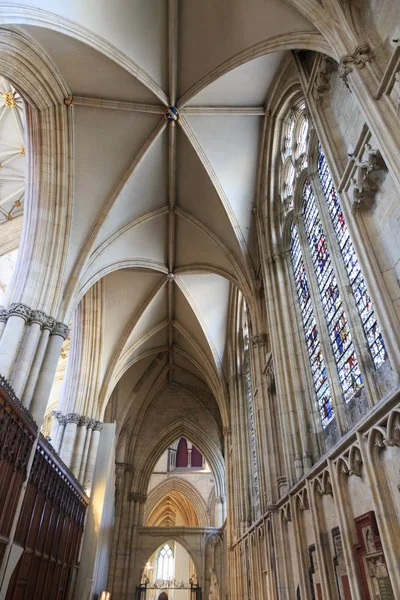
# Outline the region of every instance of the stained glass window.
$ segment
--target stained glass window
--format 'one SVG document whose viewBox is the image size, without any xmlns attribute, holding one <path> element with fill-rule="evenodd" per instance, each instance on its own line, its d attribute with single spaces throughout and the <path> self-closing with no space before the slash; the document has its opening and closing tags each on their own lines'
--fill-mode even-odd
<svg viewBox="0 0 400 600">
<path fill-rule="evenodd" d="M 307 180 L 303 189 L 303 213 L 304 223 L 321 300 L 331 342 L 334 356 L 345 401 L 348 402 L 363 385 L 360 371 L 348 323 L 333 268 L 314 194 L 310 184 Z"/>
<path fill-rule="evenodd" d="M 161 549 L 158 556 L 157 567 L 157 579 L 165 581 L 173 579 L 174 573 L 174 559 L 173 552 L 169 544 L 165 544 Z"/>
<path fill-rule="evenodd" d="M 347 227 L 346 222 L 332 179 L 325 156 L 319 144 L 318 170 L 321 183 L 335 231 L 345 266 L 361 320 L 375 367 L 379 368 L 387 358 L 386 350 L 380 327 L 377 321 L 372 304 L 354 247 Z"/>
<path fill-rule="evenodd" d="M 292 265 L 294 274 L 297 294 L 300 307 L 304 332 L 310 363 L 314 387 L 316 393 L 322 426 L 325 428 L 334 417 L 334 413 L 331 401 L 331 393 L 324 360 L 321 348 L 319 335 L 315 319 L 308 281 L 302 254 L 297 226 L 292 223 L 290 248 Z"/>
</svg>

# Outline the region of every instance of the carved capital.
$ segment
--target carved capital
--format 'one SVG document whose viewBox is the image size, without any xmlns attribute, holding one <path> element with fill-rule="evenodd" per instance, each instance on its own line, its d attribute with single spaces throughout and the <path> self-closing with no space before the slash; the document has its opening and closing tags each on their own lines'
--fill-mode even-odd
<svg viewBox="0 0 400 600">
<path fill-rule="evenodd" d="M 86 416 L 81 416 L 79 420 L 79 424 L 77 424 L 81 427 L 86 427 L 88 426 L 90 422 L 90 418 Z"/>
<path fill-rule="evenodd" d="M 0 322 L 7 322 L 8 316 L 8 311 L 5 309 L 0 309 Z"/>
<path fill-rule="evenodd" d="M 30 319 L 30 323 L 36 323 L 40 325 L 40 327 L 43 327 L 46 323 L 48 317 L 43 311 L 37 310 L 32 310 L 31 312 Z"/>
<path fill-rule="evenodd" d="M 48 316 L 45 322 L 42 327 L 45 331 L 46 330 L 52 331 L 54 327 L 56 322 L 54 318 L 50 316 Z"/>
<path fill-rule="evenodd" d="M 22 303 L 13 303 L 9 308 L 8 313 L 8 317 L 15 316 L 16 316 L 23 318 L 27 323 L 29 320 L 32 312 L 30 308 L 26 305 Z"/>
<path fill-rule="evenodd" d="M 70 331 L 69 327 L 65 324 L 61 322 L 56 322 L 52 329 L 51 334 L 52 335 L 57 335 L 61 337 L 65 340 L 68 336 Z"/>
<path fill-rule="evenodd" d="M 99 421 L 96 421 L 94 422 L 93 431 L 100 431 L 100 433 L 103 429 L 104 425 L 103 423 Z"/>
<path fill-rule="evenodd" d="M 70 423 L 74 423 L 77 425 L 79 424 L 81 417 L 79 414 L 75 413 L 70 413 L 66 415 L 66 424 Z"/>
<path fill-rule="evenodd" d="M 372 61 L 373 56 L 371 48 L 368 44 L 363 44 L 356 47 L 353 53 L 345 55 L 340 59 L 339 68 L 339 76 L 343 81 L 348 89 L 351 91 L 349 86 L 348 79 L 348 75 L 352 72 L 355 67 L 359 70 L 364 68 L 366 63 Z"/>
</svg>

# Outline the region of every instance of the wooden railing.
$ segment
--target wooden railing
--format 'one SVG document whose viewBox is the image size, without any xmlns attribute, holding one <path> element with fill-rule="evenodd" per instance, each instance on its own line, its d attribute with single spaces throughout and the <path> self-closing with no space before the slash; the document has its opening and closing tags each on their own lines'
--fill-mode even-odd
<svg viewBox="0 0 400 600">
<path fill-rule="evenodd" d="M 0 376 L 0 565 L 4 556 L 22 487 L 27 475 L 27 466 L 34 442 L 37 436 L 37 426 L 30 414 L 20 403 L 6 379 Z"/>
<path fill-rule="evenodd" d="M 76 570 L 86 510 L 89 500 L 81 486 L 45 438 L 40 433 L 33 459 L 13 542 L 24 550 L 12 575 L 6 596 L 8 600 L 43 598 L 65 599 L 73 582 L 73 575 Z M 27 476 L 27 466 L 37 434 L 37 427 L 30 415 L 20 404 L 13 391 L 4 379 L 0 378 L 0 545 L 3 556 L 8 541 L 23 483 Z"/>
</svg>

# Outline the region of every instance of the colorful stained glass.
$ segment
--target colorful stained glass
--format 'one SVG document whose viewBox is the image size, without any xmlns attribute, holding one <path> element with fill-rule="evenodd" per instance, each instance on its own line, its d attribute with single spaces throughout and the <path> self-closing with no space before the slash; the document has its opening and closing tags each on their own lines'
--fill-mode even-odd
<svg viewBox="0 0 400 600">
<path fill-rule="evenodd" d="M 321 349 L 320 341 L 314 314 L 307 277 L 304 264 L 297 226 L 293 224 L 291 230 L 291 239 L 290 248 L 292 265 L 295 279 L 297 295 L 299 301 L 305 337 L 310 363 L 314 387 L 316 393 L 322 426 L 325 428 L 334 417 L 334 413 L 331 401 L 331 393 L 324 360 Z"/>
<path fill-rule="evenodd" d="M 352 289 L 374 364 L 377 369 L 382 365 L 387 358 L 386 350 L 380 327 L 377 321 L 372 304 L 354 247 L 348 230 L 343 212 L 336 192 L 325 156 L 319 144 L 318 170 L 321 183 L 335 231 L 344 263 Z"/>
<path fill-rule="evenodd" d="M 346 403 L 359 391 L 363 384 L 361 375 L 346 315 L 343 306 L 326 241 L 315 198 L 310 183 L 306 180 L 303 190 L 303 211 L 304 223 L 323 308 L 339 376 L 340 383 Z"/>
</svg>

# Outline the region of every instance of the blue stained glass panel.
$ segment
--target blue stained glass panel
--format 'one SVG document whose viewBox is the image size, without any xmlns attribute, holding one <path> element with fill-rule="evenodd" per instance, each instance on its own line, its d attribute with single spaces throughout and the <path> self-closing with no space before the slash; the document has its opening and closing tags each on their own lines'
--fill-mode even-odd
<svg viewBox="0 0 400 600">
<path fill-rule="evenodd" d="M 303 211 L 304 223 L 323 308 L 337 368 L 340 382 L 346 403 L 356 394 L 363 385 L 362 379 L 347 319 L 344 310 L 325 237 L 316 202 L 310 183 L 306 180 L 303 190 Z"/>
<path fill-rule="evenodd" d="M 347 227 L 346 222 L 322 148 L 319 144 L 318 169 L 319 177 L 339 244 L 340 249 L 355 299 L 374 364 L 377 369 L 382 365 L 387 358 L 387 354 L 380 327 L 377 321 L 372 304 L 354 247 Z"/>
<path fill-rule="evenodd" d="M 292 264 L 295 280 L 297 294 L 300 306 L 305 337 L 310 363 L 314 387 L 316 393 L 322 426 L 325 428 L 334 417 L 334 412 L 331 401 L 331 393 L 324 360 L 321 349 L 319 336 L 316 323 L 302 254 L 300 244 L 298 229 L 294 223 L 291 229 L 291 240 L 290 247 Z"/>
</svg>

